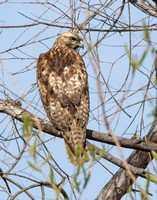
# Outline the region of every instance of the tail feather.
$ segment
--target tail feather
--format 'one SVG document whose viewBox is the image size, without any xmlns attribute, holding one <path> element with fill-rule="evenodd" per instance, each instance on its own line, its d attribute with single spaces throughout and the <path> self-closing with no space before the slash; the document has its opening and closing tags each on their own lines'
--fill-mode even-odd
<svg viewBox="0 0 157 200">
<path fill-rule="evenodd" d="M 69 131 L 65 133 L 63 133 L 63 137 L 65 141 L 65 145 L 67 153 L 68 160 L 75 165 L 80 165 L 78 164 L 84 163 L 89 161 L 88 150 L 86 143 L 86 130 L 85 128 L 80 130 L 81 129 L 76 128 L 76 125 L 75 128 L 74 128 Z"/>
<path fill-rule="evenodd" d="M 78 143 L 76 150 L 74 154 L 69 147 L 69 146 L 65 141 L 65 145 L 67 153 L 68 161 L 72 163 L 76 166 L 77 165 L 82 164 L 89 161 L 89 158 L 87 145 L 86 144 L 84 148 L 82 148 Z"/>
</svg>

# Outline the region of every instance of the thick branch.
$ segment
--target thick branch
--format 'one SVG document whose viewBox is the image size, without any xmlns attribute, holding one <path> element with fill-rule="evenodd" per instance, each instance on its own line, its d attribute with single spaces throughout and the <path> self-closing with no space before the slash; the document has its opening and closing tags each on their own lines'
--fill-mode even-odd
<svg viewBox="0 0 157 200">
<path fill-rule="evenodd" d="M 155 5 L 154 7 L 150 7 L 150 6 L 144 3 L 144 1 L 141 2 L 137 0 L 130 0 L 131 3 L 140 10 L 149 15 L 154 16 L 152 17 L 157 17 L 157 11 Z"/>
<path fill-rule="evenodd" d="M 102 155 L 102 158 L 106 159 L 104 160 L 108 160 L 108 161 L 113 163 L 114 164 L 115 164 L 120 167 L 124 169 L 125 169 L 124 164 L 123 166 L 123 161 L 117 158 L 106 152 Z M 146 178 L 146 172 L 143 168 L 139 168 L 129 165 L 128 164 L 129 168 L 133 174 L 136 174 L 144 178 Z M 92 148 L 92 147 L 96 150 L 96 154 L 99 155 L 102 153 L 102 149 L 99 148 L 92 144 L 88 142 L 87 143 L 88 147 Z"/>
<path fill-rule="evenodd" d="M 132 185 L 132 182 L 126 170 L 125 170 L 121 168 L 112 178 L 105 186 L 98 195 L 97 200 L 106 200 L 110 199 L 115 200 L 119 200 L 126 194 L 129 185 Z M 152 159 L 151 154 L 147 152 L 141 151 L 134 151 L 129 157 L 127 160 L 127 163 L 138 168 L 143 168 L 144 170 Z M 157 125 L 154 125 L 149 132 L 147 136 L 148 141 L 150 141 L 154 143 L 157 143 Z M 136 174 L 134 174 L 137 179 L 138 175 Z"/>
<path fill-rule="evenodd" d="M 36 116 L 26 110 L 21 107 L 20 102 L 7 100 L 1 100 L 0 98 L 0 111 L 1 113 L 5 113 L 18 120 L 22 122 L 23 122 L 24 116 L 27 114 L 29 114 L 32 125 L 34 128 L 39 129 L 38 125 L 39 123 L 41 128 L 42 126 L 42 130 L 47 133 L 53 135 L 57 137 L 61 137 L 61 136 L 58 132 L 53 126 L 51 123 Z"/>
<path fill-rule="evenodd" d="M 97 200 L 106 200 L 110 199 L 115 200 L 119 200 L 126 194 L 128 187 L 128 186 L 132 184 L 132 182 L 129 176 L 128 175 L 127 171 L 121 168 L 105 186 L 101 191 L 99 194 L 99 197 L 98 195 Z M 129 157 L 127 160 L 128 164 L 129 164 L 138 168 L 143 168 L 144 170 L 152 159 L 150 153 L 142 151 L 134 151 Z M 148 134 L 147 139 L 152 142 L 157 143 L 157 125 L 156 125 L 150 130 Z M 139 176 L 135 174 L 136 179 Z"/>
<path fill-rule="evenodd" d="M 34 128 L 38 129 L 38 128 L 39 123 L 41 128 L 42 126 L 42 131 L 51 135 L 58 137 L 62 137 L 60 133 L 55 129 L 51 123 L 36 116 L 22 108 L 19 103 L 15 101 L 3 100 L 0 99 L 0 111 L 1 113 L 5 113 L 18 120 L 22 122 L 26 113 L 28 113 L 30 117 L 32 125 Z M 148 151 L 147 152 L 152 150 L 157 151 L 157 144 L 142 141 L 142 142 L 131 139 L 124 138 L 120 137 L 117 137 L 121 146 L 127 148 L 135 149 L 144 151 Z M 113 138 L 107 134 L 106 134 L 88 129 L 87 130 L 87 139 L 109 144 L 114 145 L 115 145 Z"/>
</svg>

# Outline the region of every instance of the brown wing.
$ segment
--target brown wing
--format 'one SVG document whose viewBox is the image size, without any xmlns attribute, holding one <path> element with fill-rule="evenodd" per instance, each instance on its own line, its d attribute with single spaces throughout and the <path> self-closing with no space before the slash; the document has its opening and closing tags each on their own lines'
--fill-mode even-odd
<svg viewBox="0 0 157 200">
<path fill-rule="evenodd" d="M 37 77 L 40 94 L 44 107 L 50 119 L 57 126 L 55 127 L 61 130 L 69 126 L 70 128 L 71 118 L 75 118 L 81 121 L 83 127 L 87 122 L 89 109 L 88 106 L 89 102 L 88 101 L 88 95 L 86 99 L 85 97 L 88 93 L 87 72 L 86 74 L 84 63 L 81 57 L 76 55 L 74 51 L 72 58 L 74 58 L 73 62 L 66 62 L 65 58 L 60 59 L 60 63 L 61 63 L 59 67 L 52 64 L 56 62 L 51 62 L 51 54 L 49 53 L 41 54 L 38 60 L 37 67 Z M 63 119 L 62 123 L 57 124 L 60 118 Z M 86 114 L 81 113 L 82 108 Z M 56 68 L 60 68 L 60 71 L 55 70 Z M 65 55 L 69 60 L 69 55 Z M 82 120 L 82 116 L 87 118 Z"/>
</svg>

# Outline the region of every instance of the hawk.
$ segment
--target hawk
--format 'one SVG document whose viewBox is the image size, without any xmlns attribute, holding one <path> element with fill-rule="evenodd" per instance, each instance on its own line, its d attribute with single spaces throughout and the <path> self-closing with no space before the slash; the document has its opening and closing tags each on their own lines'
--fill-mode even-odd
<svg viewBox="0 0 157 200">
<path fill-rule="evenodd" d="M 89 114 L 89 102 L 88 79 L 87 74 L 84 62 L 82 58 L 77 51 L 78 48 L 83 48 L 83 41 L 80 36 L 73 32 L 68 31 L 61 34 L 56 40 L 54 44 L 50 50 L 46 53 L 41 54 L 38 59 L 37 64 L 37 82 L 41 99 L 45 110 L 49 119 L 54 126 L 61 134 L 64 139 L 68 156 L 69 161 L 76 165 L 89 160 L 88 156 L 88 152 L 86 144 L 86 128 L 88 120 Z"/>
</svg>

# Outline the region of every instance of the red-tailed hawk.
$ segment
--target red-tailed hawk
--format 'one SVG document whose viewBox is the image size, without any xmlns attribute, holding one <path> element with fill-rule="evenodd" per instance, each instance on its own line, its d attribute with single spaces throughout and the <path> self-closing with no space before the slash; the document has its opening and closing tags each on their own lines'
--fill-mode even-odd
<svg viewBox="0 0 157 200">
<path fill-rule="evenodd" d="M 76 50 L 80 47 L 83 47 L 83 41 L 80 36 L 75 33 L 69 31 L 61 34 L 56 40 L 52 48 L 46 53 L 40 55 L 38 59 L 37 66 L 37 82 L 40 94 L 41 99 L 46 112 L 50 120 L 53 124 L 56 129 L 60 131 L 65 141 L 67 151 L 69 160 L 75 165 L 77 165 L 80 163 L 88 161 L 88 156 L 86 144 L 86 128 L 88 120 L 89 114 L 89 98 L 88 85 L 87 74 L 84 62 L 82 58 Z"/>
</svg>

